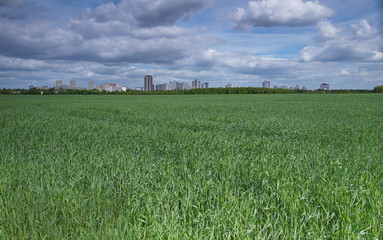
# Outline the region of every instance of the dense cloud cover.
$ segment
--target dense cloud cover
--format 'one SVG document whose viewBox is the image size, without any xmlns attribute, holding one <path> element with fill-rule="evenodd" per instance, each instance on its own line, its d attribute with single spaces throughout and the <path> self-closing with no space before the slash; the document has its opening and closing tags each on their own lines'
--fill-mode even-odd
<svg viewBox="0 0 383 240">
<path fill-rule="evenodd" d="M 193 0 L 183 1 L 166 0 L 150 1 L 139 1 L 123 0 L 119 4 L 109 3 L 100 6 L 93 10 L 87 9 L 81 16 L 70 19 L 68 24 L 69 28 L 58 28 L 45 18 L 25 21 L 3 18 L 0 27 L 1 34 L 0 43 L 0 53 L 4 55 L 23 58 L 73 60 L 102 62 L 149 63 L 170 63 L 187 55 L 190 49 L 203 47 L 205 43 L 209 43 L 212 39 L 195 30 L 177 27 L 171 24 L 189 13 L 208 5 L 210 1 Z M 30 3 L 20 0 L 20 3 L 3 2 L 4 6 L 13 7 L 27 7 Z M 4 9 L 11 11 L 9 7 Z"/>
<path fill-rule="evenodd" d="M 26 87 L 31 84 L 40 85 L 50 85 L 57 79 L 76 79 L 80 82 L 92 79 L 97 82 L 114 81 L 132 87 L 141 86 L 143 75 L 153 74 L 157 83 L 173 80 L 190 81 L 196 78 L 211 82 L 213 86 L 222 86 L 229 82 L 236 86 L 259 86 L 264 79 L 279 85 L 307 85 L 315 88 L 323 81 L 330 81 L 339 87 L 372 87 L 381 81 L 383 55 L 382 32 L 378 24 L 379 14 L 375 0 L 355 0 L 346 13 L 342 1 L 267 0 L 243 2 L 204 0 L 130 0 L 110 1 L 104 0 L 92 1 L 84 0 L 72 2 L 37 0 L 0 0 L 0 87 Z M 366 82 L 356 82 L 361 75 Z M 353 17 L 353 11 L 360 14 L 358 18 Z"/>
</svg>

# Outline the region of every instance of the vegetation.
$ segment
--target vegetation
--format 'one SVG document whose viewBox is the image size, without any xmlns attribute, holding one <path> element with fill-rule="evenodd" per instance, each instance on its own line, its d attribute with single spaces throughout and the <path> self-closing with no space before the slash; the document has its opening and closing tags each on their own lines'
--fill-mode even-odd
<svg viewBox="0 0 383 240">
<path fill-rule="evenodd" d="M 383 85 L 379 86 L 377 86 L 374 88 L 374 92 L 377 93 L 383 93 Z"/>
<path fill-rule="evenodd" d="M 295 93 L 316 94 L 321 93 L 319 94 L 330 93 L 334 94 L 343 93 L 367 93 L 380 92 L 376 90 L 356 89 L 339 89 L 327 91 L 321 90 L 319 89 L 314 91 L 297 89 L 272 89 L 252 87 L 240 87 L 238 88 L 215 88 L 183 90 L 174 90 L 144 91 L 131 90 L 125 91 L 118 91 L 108 92 L 104 90 L 101 91 L 96 89 L 91 90 L 73 89 L 56 89 L 52 88 L 48 89 L 42 89 L 34 88 L 26 90 L 24 89 L 4 89 L 0 90 L 0 94 L 14 94 L 37 95 L 69 95 L 73 94 L 78 95 L 124 95 L 180 95 L 203 94 L 291 94 Z"/>
<path fill-rule="evenodd" d="M 336 94 L 277 94 L 271 95 L 101 96 L 40 96 L 0 95 L 0 239 L 383 239 L 383 94 L 340 95 Z"/>
</svg>

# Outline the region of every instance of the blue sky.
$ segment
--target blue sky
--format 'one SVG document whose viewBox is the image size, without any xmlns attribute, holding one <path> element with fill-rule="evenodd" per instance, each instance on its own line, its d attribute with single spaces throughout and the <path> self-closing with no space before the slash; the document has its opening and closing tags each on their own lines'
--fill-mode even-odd
<svg viewBox="0 0 383 240">
<path fill-rule="evenodd" d="M 305 86 L 310 89 L 317 89 L 322 82 L 329 83 L 333 89 L 370 89 L 378 85 L 383 85 L 383 3 L 379 0 L 321 0 L 317 1 L 295 0 L 261 0 L 255 1 L 236 0 L 92 0 L 0 0 L 0 88 L 26 88 L 30 85 L 41 86 L 53 86 L 56 79 L 69 85 L 69 80 L 76 79 L 78 86 L 86 87 L 88 80 L 94 80 L 96 84 L 112 82 L 133 88 L 143 86 L 144 75 L 153 74 L 155 84 L 171 81 L 183 81 L 190 82 L 195 79 L 210 82 L 211 87 L 224 87 L 228 82 L 237 87 L 247 86 L 260 87 L 263 80 L 269 80 L 272 86 Z"/>
</svg>

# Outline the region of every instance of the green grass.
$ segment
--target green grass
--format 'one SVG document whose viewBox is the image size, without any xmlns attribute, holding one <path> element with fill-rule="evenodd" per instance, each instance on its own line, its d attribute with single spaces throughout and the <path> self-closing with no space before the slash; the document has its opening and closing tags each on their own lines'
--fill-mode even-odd
<svg viewBox="0 0 383 240">
<path fill-rule="evenodd" d="M 383 239 L 383 94 L 356 94 L 352 95 L 203 95 L 181 96 L 0 96 L 0 239 Z"/>
</svg>

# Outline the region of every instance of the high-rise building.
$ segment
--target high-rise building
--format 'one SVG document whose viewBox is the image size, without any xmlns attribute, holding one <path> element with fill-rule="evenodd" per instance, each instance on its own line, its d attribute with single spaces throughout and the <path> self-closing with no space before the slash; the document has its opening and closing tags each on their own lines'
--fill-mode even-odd
<svg viewBox="0 0 383 240">
<path fill-rule="evenodd" d="M 76 80 L 70 80 L 70 89 L 76 89 Z"/>
<path fill-rule="evenodd" d="M 127 87 L 121 86 L 117 85 L 119 84 L 110 83 L 106 83 L 106 84 L 97 85 L 96 88 L 97 89 L 101 91 L 104 90 L 109 92 L 116 91 L 126 91 L 127 89 Z"/>
<path fill-rule="evenodd" d="M 153 91 L 154 89 L 153 81 L 153 77 L 150 75 L 146 75 L 144 79 L 144 90 L 147 91 Z"/>
<path fill-rule="evenodd" d="M 209 88 L 209 82 L 205 82 L 201 84 L 201 88 Z"/>
<path fill-rule="evenodd" d="M 171 90 L 176 90 L 177 88 L 177 86 L 178 82 L 176 81 L 172 81 L 170 82 L 169 82 L 171 86 Z"/>
<path fill-rule="evenodd" d="M 93 80 L 89 80 L 88 83 L 88 90 L 93 90 L 94 88 L 94 81 Z"/>
<path fill-rule="evenodd" d="M 173 90 L 172 87 L 171 83 L 163 83 L 165 84 L 160 84 L 156 85 L 156 90 Z"/>
<path fill-rule="evenodd" d="M 195 89 L 201 88 L 201 82 L 198 80 L 196 79 L 192 81 L 192 88 Z"/>
<path fill-rule="evenodd" d="M 179 90 L 189 90 L 190 88 L 190 87 L 187 83 L 183 82 L 176 82 L 176 88 L 174 89 Z"/>
<path fill-rule="evenodd" d="M 270 88 L 270 82 L 268 81 L 263 81 L 262 86 L 262 88 Z"/>
<path fill-rule="evenodd" d="M 56 80 L 56 83 L 55 88 L 57 88 L 58 89 L 63 87 L 62 81 L 60 80 Z"/>
<path fill-rule="evenodd" d="M 330 88 L 329 84 L 325 83 L 323 83 L 320 85 L 320 89 L 322 90 L 326 90 L 326 91 L 330 90 Z"/>
</svg>

